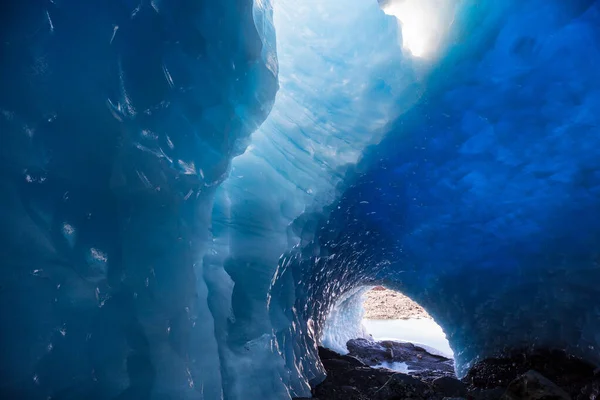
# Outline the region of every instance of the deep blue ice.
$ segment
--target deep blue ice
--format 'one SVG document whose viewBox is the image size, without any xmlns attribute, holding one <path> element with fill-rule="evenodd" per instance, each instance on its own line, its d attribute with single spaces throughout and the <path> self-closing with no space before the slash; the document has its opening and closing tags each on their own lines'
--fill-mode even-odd
<svg viewBox="0 0 600 400">
<path fill-rule="evenodd" d="M 282 399 L 309 394 L 309 386 L 325 376 L 316 352 L 327 316 L 337 302 L 364 286 L 382 284 L 405 293 L 423 305 L 447 333 L 461 375 L 478 359 L 518 348 L 557 347 L 600 366 L 600 4 L 591 0 L 423 1 L 446 13 L 431 20 L 446 27 L 432 31 L 409 12 L 399 15 L 407 32 L 373 0 L 231 0 L 211 1 L 185 0 L 24 0 L 0 5 L 0 397 L 36 399 Z M 422 55 L 407 43 L 416 28 L 436 37 Z"/>
</svg>

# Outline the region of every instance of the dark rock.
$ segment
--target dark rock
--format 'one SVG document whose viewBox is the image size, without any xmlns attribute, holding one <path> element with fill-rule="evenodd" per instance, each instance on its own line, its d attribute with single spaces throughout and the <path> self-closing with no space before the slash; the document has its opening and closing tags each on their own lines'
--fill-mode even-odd
<svg viewBox="0 0 600 400">
<path fill-rule="evenodd" d="M 506 388 L 495 388 L 493 389 L 473 389 L 469 390 L 468 395 L 468 400 L 499 400 L 503 396 L 506 391 Z"/>
<path fill-rule="evenodd" d="M 325 400 L 342 400 L 346 399 L 351 400 L 368 400 L 368 398 L 360 392 L 357 388 L 353 387 L 345 386 L 337 386 L 333 384 L 327 383 L 316 386 L 318 387 L 315 390 L 315 395 Z"/>
<path fill-rule="evenodd" d="M 536 371 L 530 370 L 513 381 L 511 382 L 501 400 L 571 400 L 571 396 L 557 385 Z"/>
<path fill-rule="evenodd" d="M 462 382 L 455 378 L 452 360 L 428 353 L 425 349 L 412 344 L 388 341 L 377 342 L 361 339 L 348 341 L 349 355 L 341 355 L 327 349 L 319 348 L 319 354 L 327 374 L 326 380 L 312 388 L 314 398 L 324 400 L 529 400 L 600 400 L 600 376 L 595 376 L 593 368 L 588 364 L 559 352 L 546 351 L 533 354 L 517 354 L 504 359 L 490 359 L 477 363 Z M 386 363 L 402 362 L 407 364 L 411 372 L 407 374 L 392 371 L 385 368 L 370 368 Z M 538 366 L 541 370 L 531 371 L 525 367 Z"/>
<path fill-rule="evenodd" d="M 356 366 L 364 366 L 365 364 L 355 357 L 348 355 L 341 355 L 331 350 L 319 346 L 318 351 L 319 356 L 322 361 L 327 360 L 335 359 L 336 360 L 342 360 Z"/>
<path fill-rule="evenodd" d="M 581 393 L 577 396 L 577 400 L 596 400 L 600 399 L 600 381 L 596 380 L 596 381 L 590 383 L 582 388 Z"/>
<path fill-rule="evenodd" d="M 347 346 L 350 355 L 357 358 L 367 365 L 377 365 L 386 362 L 391 362 L 393 359 L 392 349 L 384 347 L 381 343 L 372 341 L 365 339 L 353 339 L 347 342 Z"/>
<path fill-rule="evenodd" d="M 319 351 L 327 357 L 322 361 L 327 373 L 327 378 L 313 389 L 313 395 L 323 400 L 382 400 L 403 399 L 430 400 L 434 394 L 430 386 L 424 382 L 411 376 L 382 368 L 376 369 L 347 360 L 352 357 L 345 356 L 329 351 Z M 433 398 L 441 400 L 441 395 Z"/>
<path fill-rule="evenodd" d="M 537 371 L 551 381 L 555 383 L 575 399 L 581 394 L 584 387 L 594 381 L 594 367 L 590 364 L 579 359 L 568 355 L 562 351 L 556 350 L 538 350 L 533 352 L 514 352 L 504 358 L 490 358 L 478 363 L 471 369 L 463 380 L 472 389 L 493 389 L 499 387 L 505 388 L 513 381 L 530 370 Z"/>
<path fill-rule="evenodd" d="M 408 366 L 411 375 L 423 380 L 430 382 L 437 378 L 445 376 L 455 377 L 453 360 L 447 358 L 429 353 L 424 349 L 411 343 L 406 343 L 390 341 L 386 341 L 376 342 L 365 339 L 354 339 L 347 342 L 347 346 L 349 351 L 349 355 L 353 356 L 360 360 L 365 364 L 371 366 L 376 366 L 385 363 L 403 362 Z"/>
<path fill-rule="evenodd" d="M 329 360 L 324 360 L 322 361 L 323 365 L 327 371 L 341 371 L 353 368 L 354 367 L 358 367 L 363 366 L 365 365 L 357 365 L 348 361 L 344 359 L 327 359 Z"/>
<path fill-rule="evenodd" d="M 459 380 L 448 376 L 437 378 L 432 381 L 432 384 L 435 391 L 449 397 L 465 397 L 467 394 L 467 388 L 465 384 Z"/>
</svg>

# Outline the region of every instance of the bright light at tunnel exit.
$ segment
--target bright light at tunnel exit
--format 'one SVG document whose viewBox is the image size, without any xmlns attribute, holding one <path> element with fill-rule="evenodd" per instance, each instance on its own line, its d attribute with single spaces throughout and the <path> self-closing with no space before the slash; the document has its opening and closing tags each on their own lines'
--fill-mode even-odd
<svg viewBox="0 0 600 400">
<path fill-rule="evenodd" d="M 387 14 L 395 16 L 399 20 L 399 24 L 402 32 L 402 46 L 410 52 L 414 57 L 425 57 L 430 56 L 436 51 L 454 16 L 454 7 L 452 7 L 450 0 L 390 0 L 381 2 L 383 11 Z"/>
</svg>

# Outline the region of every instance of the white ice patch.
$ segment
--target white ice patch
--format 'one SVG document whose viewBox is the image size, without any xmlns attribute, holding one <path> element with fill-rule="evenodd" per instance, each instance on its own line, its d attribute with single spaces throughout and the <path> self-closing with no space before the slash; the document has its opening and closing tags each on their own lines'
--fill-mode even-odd
<svg viewBox="0 0 600 400">
<path fill-rule="evenodd" d="M 362 323 L 364 315 L 363 300 L 363 294 L 371 288 L 369 287 L 362 287 L 346 293 L 340 298 L 330 312 L 325 324 L 321 341 L 321 345 L 340 354 L 346 354 L 349 352 L 346 345 L 349 340 L 359 338 L 369 338 L 369 335 Z"/>
<path fill-rule="evenodd" d="M 90 251 L 91 258 L 95 261 L 101 263 L 106 263 L 108 260 L 107 255 L 103 252 L 95 248 L 91 248 Z"/>
<path fill-rule="evenodd" d="M 63 235 L 71 247 L 74 247 L 76 238 L 76 232 L 74 227 L 70 224 L 64 221 L 62 231 Z"/>
<path fill-rule="evenodd" d="M 398 372 L 404 373 L 407 374 L 411 372 L 412 372 L 407 364 L 403 362 L 394 362 L 390 363 L 388 362 L 384 362 L 382 363 L 371 367 L 374 368 L 384 368 Z"/>
</svg>

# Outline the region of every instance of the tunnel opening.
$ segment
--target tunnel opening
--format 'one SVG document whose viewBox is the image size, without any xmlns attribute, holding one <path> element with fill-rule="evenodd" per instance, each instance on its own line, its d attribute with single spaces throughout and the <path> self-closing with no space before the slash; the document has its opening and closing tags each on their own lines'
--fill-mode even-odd
<svg viewBox="0 0 600 400">
<path fill-rule="evenodd" d="M 203 2 L 63 2 L 25 1 L 4 14 L 3 45 L 0 126 L 2 270 L 0 320 L 2 328 L 0 397 L 41 399 L 61 397 L 111 399 L 152 391 L 152 397 L 224 399 L 280 399 L 309 394 L 312 384 L 324 377 L 317 344 L 348 349 L 348 340 L 385 338 L 364 325 L 363 298 L 372 282 L 399 283 L 443 325 L 456 351 L 456 367 L 488 386 L 489 373 L 478 374 L 477 363 L 490 359 L 497 371 L 504 362 L 521 368 L 500 376 L 503 386 L 532 368 L 576 395 L 587 382 L 598 397 L 594 366 L 600 365 L 598 304 L 600 192 L 598 85 L 600 6 L 590 0 L 566 2 L 536 0 L 495 2 L 428 0 L 379 1 L 387 15 L 372 0 L 278 1 L 274 19 L 272 0 Z M 565 381 L 565 357 L 530 356 L 530 348 L 557 349 L 594 363 L 580 368 L 581 385 Z M 455 16 L 450 3 L 465 4 Z M 407 349 L 381 345 L 376 351 Z"/>
<path fill-rule="evenodd" d="M 366 286 L 352 290 L 341 296 L 331 309 L 325 321 L 321 342 L 322 346 L 343 355 L 359 352 L 364 357 L 369 357 L 369 347 L 377 343 L 386 342 L 394 342 L 412 344 L 433 355 L 442 357 L 449 360 L 453 360 L 454 355 L 443 329 L 425 309 L 415 301 L 401 292 L 381 286 Z M 384 359 L 370 365 L 376 368 L 386 368 L 406 373 L 410 370 L 405 361 L 412 356 L 407 354 L 403 357 Z M 358 349 L 357 346 L 365 349 Z"/>
<path fill-rule="evenodd" d="M 421 305 L 396 289 L 370 285 L 351 289 L 338 297 L 324 321 L 318 356 L 326 372 L 326 379 L 317 385 L 311 384 L 313 397 L 337 399 L 392 398 L 399 393 L 415 390 L 429 399 L 438 396 L 481 399 L 527 398 L 529 387 L 535 386 L 540 393 L 552 394 L 561 399 L 591 399 L 598 395 L 597 377 L 599 372 L 593 365 L 558 348 L 513 348 L 501 354 L 478 360 L 463 374 L 457 373 L 453 351 L 443 329 Z"/>
<path fill-rule="evenodd" d="M 341 398 L 356 399 L 362 398 L 389 399 L 412 390 L 422 393 L 433 390 L 448 396 L 466 396 L 466 384 L 457 379 L 451 351 L 442 329 L 422 307 L 410 298 L 397 291 L 380 286 L 368 285 L 352 289 L 341 295 L 331 308 L 323 324 L 324 328 L 318 351 L 318 355 L 327 375 L 326 379 L 313 387 L 313 395 L 318 398 L 335 399 Z"/>
<path fill-rule="evenodd" d="M 427 311 L 418 303 L 401 292 L 389 289 L 382 286 L 376 286 L 364 293 L 363 299 L 364 317 L 362 322 L 367 332 L 375 341 L 382 341 L 387 340 L 412 343 L 422 347 L 434 354 L 438 354 L 448 358 L 453 358 L 453 352 L 443 329 Z"/>
</svg>

